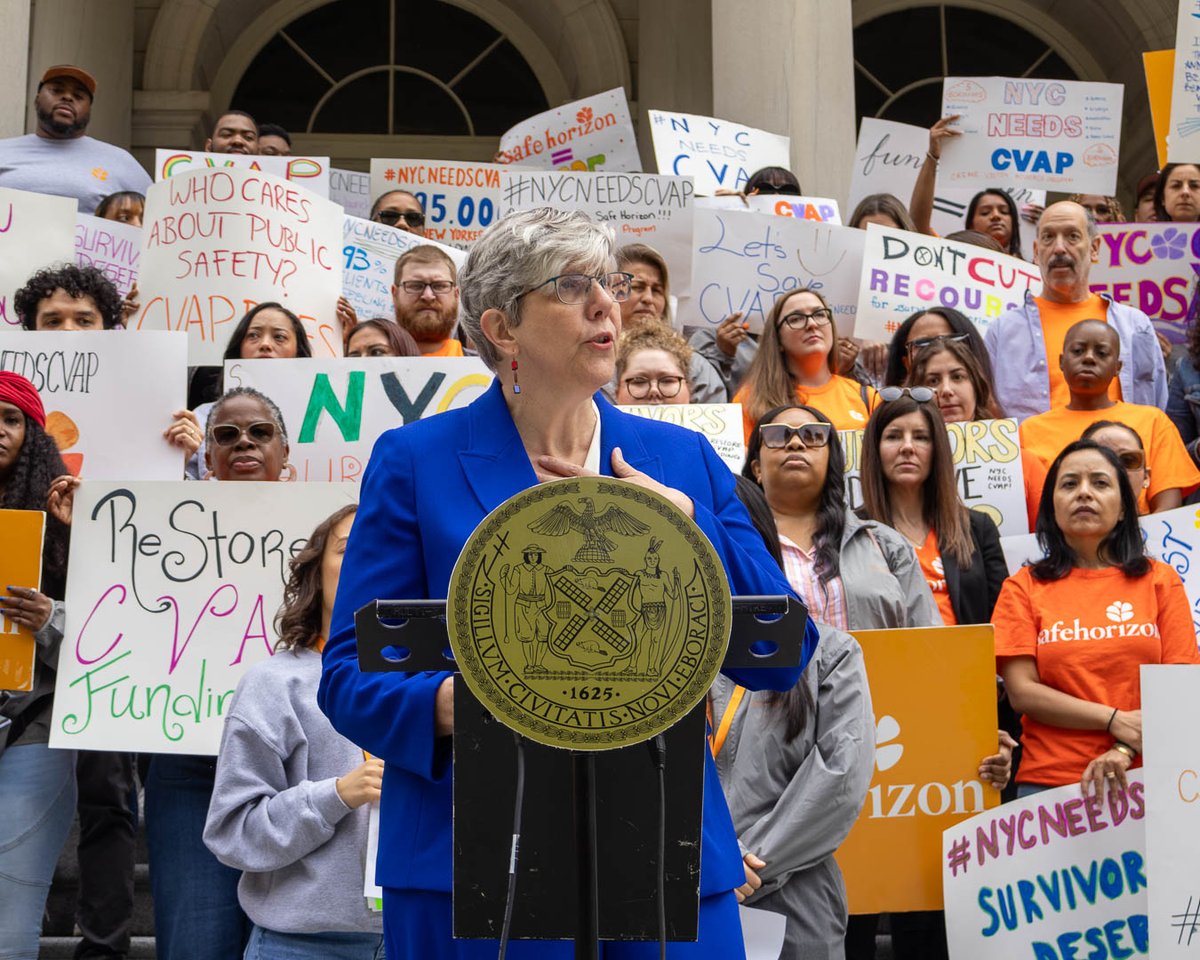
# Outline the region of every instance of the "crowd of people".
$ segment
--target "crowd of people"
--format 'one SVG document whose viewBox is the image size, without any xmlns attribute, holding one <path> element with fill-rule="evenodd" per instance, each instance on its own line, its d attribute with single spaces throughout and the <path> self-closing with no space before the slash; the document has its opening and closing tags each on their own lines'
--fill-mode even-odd
<svg viewBox="0 0 1200 960">
<path fill-rule="evenodd" d="M 668 260 L 645 243 L 616 247 L 610 231 L 582 215 L 545 209 L 511 213 L 483 232 L 461 268 L 435 244 L 416 244 L 395 262 L 392 315 L 359 318 L 345 299 L 336 308 L 346 357 L 479 358 L 496 378 L 479 400 L 383 435 L 362 480 L 359 505 L 320 518 L 294 561 L 276 622 L 276 654 L 247 671 L 226 710 L 219 756 L 57 750 L 48 746 L 57 652 L 63 637 L 73 501 L 78 486 L 48 431 L 44 401 L 29 379 L 0 370 L 0 508 L 47 512 L 41 586 L 11 584 L 0 598 L 4 619 L 35 632 L 38 662 L 33 690 L 0 694 L 0 957 L 34 957 L 53 871 L 76 811 L 80 821 L 79 957 L 125 956 L 129 946 L 139 779 L 142 785 L 159 958 L 380 958 L 494 957 L 496 943 L 452 939 L 450 887 L 453 678 L 449 673 L 371 674 L 358 670 L 352 612 L 375 597 L 443 597 L 460 547 L 490 509 L 538 481 L 601 473 L 661 492 L 699 525 L 722 559 L 735 594 L 794 594 L 811 617 L 797 668 L 730 672 L 710 692 L 711 717 L 721 719 L 707 755 L 698 943 L 670 945 L 670 957 L 740 957 L 739 902 L 786 915 L 785 958 L 874 957 L 879 916 L 850 916 L 835 853 L 858 817 L 872 777 L 876 726 L 858 630 L 993 623 L 998 678 L 996 750 L 966 772 L 1009 798 L 1080 781 L 1087 791 L 1122 790 L 1142 748 L 1139 664 L 1200 662 L 1190 604 L 1177 572 L 1147 554 L 1137 518 L 1192 502 L 1200 488 L 1200 323 L 1174 348 L 1141 310 L 1089 291 L 1089 270 L 1102 242 L 1096 225 L 1123 217 L 1116 197 L 1079 196 L 1023 211 L 998 187 L 973 198 L 958 239 L 1019 256 L 1024 218 L 1043 285 L 980 332 L 962 312 L 940 306 L 908 316 L 887 343 L 841 338 L 822 291 L 805 287 L 779 295 L 758 332 L 735 313 L 713 328 L 684 332 L 673 313 Z M 140 226 L 148 175 L 126 152 L 84 136 L 97 83 L 78 66 L 49 68 L 37 90 L 35 133 L 0 143 L 0 186 L 76 197 L 83 212 Z M 250 387 L 225 388 L 220 368 L 189 369 L 187 409 L 162 411 L 163 437 L 178 449 L 181 481 L 289 480 L 289 427 L 275 401 Z M 995 521 L 961 501 L 946 424 L 1005 417 L 1019 420 L 1025 512 L 1045 556 L 1009 575 Z M 13 304 L 25 331 L 121 330 L 139 305 L 94 268 L 48 263 L 18 291 Z M 698 433 L 620 411 L 622 404 L 740 403 L 748 453 L 737 477 Z M 312 354 L 301 318 L 277 301 L 249 309 L 229 336 L 225 359 L 302 359 Z M 848 222 L 929 233 L 937 160 L 956 118 L 938 120 L 911 199 L 877 194 L 860 202 Z M 1200 165 L 1170 164 L 1137 185 L 1136 219 L 1200 221 Z M 214 153 L 288 154 L 288 132 L 235 109 L 218 118 L 204 147 Z M 940 914 L 892 914 L 888 920 L 895 957 L 946 956 Z M 370 219 L 423 236 L 426 214 L 417 195 L 395 189 L 374 199 Z M 378 914 L 362 898 L 368 805 L 381 799 Z M 861 508 L 847 502 L 844 435 L 861 432 Z M 744 193 L 802 193 L 792 172 L 770 167 L 749 177 Z M 1119 598 L 1144 630 L 1106 630 L 1105 608 Z M 567 944 L 512 943 L 512 957 L 567 957 Z M 657 944 L 608 944 L 604 957 L 657 957 Z"/>
</svg>

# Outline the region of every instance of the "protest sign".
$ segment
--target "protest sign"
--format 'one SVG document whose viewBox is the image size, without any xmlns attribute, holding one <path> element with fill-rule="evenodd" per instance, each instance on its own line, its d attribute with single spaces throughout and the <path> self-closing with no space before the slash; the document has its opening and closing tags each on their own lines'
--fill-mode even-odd
<svg viewBox="0 0 1200 960">
<path fill-rule="evenodd" d="M 373 198 L 370 173 L 340 169 L 330 167 L 329 199 L 341 205 L 346 215 L 368 219 Z"/>
<path fill-rule="evenodd" d="M 1006 182 L 1060 191 L 1114 195 L 1116 188 L 1123 92 L 1122 84 L 996 77 L 946 77 L 943 84 L 942 116 L 959 115 L 955 128 L 963 135 L 944 142 L 938 172 L 940 182 L 952 185 L 975 184 L 983 188 L 998 178 Z"/>
<path fill-rule="evenodd" d="M 91 266 L 100 270 L 116 287 L 121 296 L 125 296 L 136 283 L 140 256 L 142 229 L 126 223 L 98 218 L 90 215 L 79 213 L 76 218 L 75 235 L 75 261 L 80 266 Z"/>
<path fill-rule="evenodd" d="M 1155 880 L 1148 890 L 1149 938 L 1155 958 L 1194 957 L 1200 948 L 1200 892 L 1195 887 L 1196 865 L 1200 860 L 1200 833 L 1195 826 L 1200 806 L 1200 753 L 1194 741 L 1194 731 L 1200 728 L 1200 665 L 1153 665 L 1143 664 L 1141 670 L 1142 729 L 1145 764 L 1143 771 L 1146 803 L 1145 852 L 1147 874 Z"/>
<path fill-rule="evenodd" d="M 341 239 L 343 214 L 339 206 L 268 174 L 240 168 L 199 169 L 151 185 L 147 197 L 139 285 L 141 308 L 133 325 L 139 330 L 185 330 L 189 338 L 189 364 L 220 364 L 231 332 L 245 312 L 258 302 L 277 301 L 301 318 L 315 356 L 341 355 L 341 333 L 335 306 L 342 286 Z"/>
<path fill-rule="evenodd" d="M 1104 798 L 1082 796 L 1078 782 L 1008 803 L 945 830 L 941 841 L 947 941 L 951 960 L 1080 960 L 1084 957 L 1127 957 L 1148 952 L 1145 846 L 1146 799 L 1140 771 L 1130 771 L 1128 792 L 1106 791 Z"/>
<path fill-rule="evenodd" d="M 974 626 L 852 631 L 862 647 L 876 723 L 875 768 L 864 806 L 835 858 L 843 871 L 850 913 L 939 909 L 941 905 L 939 842 L 943 829 L 1000 803 L 1000 793 L 978 779 L 979 760 L 997 751 L 993 630 L 987 624 Z M 880 869 L 883 864 L 903 869 Z"/>
<path fill-rule="evenodd" d="M 694 210 L 691 178 L 616 172 L 604 173 L 546 172 L 508 168 L 502 176 L 501 216 L 512 210 L 549 206 L 562 211 L 578 211 L 588 214 L 595 222 L 608 224 L 615 233 L 617 246 L 633 243 L 647 243 L 661 253 L 670 268 L 670 291 L 680 298 L 691 292 L 691 258 Z"/>
<path fill-rule="evenodd" d="M 504 165 L 440 160 L 371 159 L 371 191 L 374 199 L 392 190 L 404 190 L 416 196 L 425 213 L 425 234 L 428 238 L 462 249 L 467 249 L 497 217 L 501 191 L 501 172 L 506 169 Z"/>
<path fill-rule="evenodd" d="M 866 232 L 856 322 L 856 334 L 867 339 L 889 341 L 897 328 L 912 313 L 940 305 L 959 310 L 975 323 L 981 333 L 1003 312 L 1023 303 L 1026 290 L 1036 295 L 1041 293 L 1042 281 L 1038 266 L 980 247 L 870 224 Z"/>
<path fill-rule="evenodd" d="M 1177 7 L 1176 34 L 1167 141 L 1167 161 L 1194 163 L 1200 155 L 1200 83 L 1200 0 L 1179 0 Z"/>
<path fill-rule="evenodd" d="M 742 211 L 747 210 L 757 212 L 842 225 L 840 206 L 836 200 L 828 198 L 770 194 L 746 196 L 736 194 L 698 198 L 697 205 L 712 209 Z"/>
<path fill-rule="evenodd" d="M 701 404 L 641 404 L 621 405 L 620 409 L 624 412 L 684 427 L 705 435 L 716 452 L 735 474 L 740 473 L 745 459 L 745 448 L 741 404 L 721 403 Z"/>
<path fill-rule="evenodd" d="M 74 241 L 77 201 L 73 198 L 51 196 L 0 187 L 0 328 L 20 329 L 21 321 L 13 304 L 13 297 L 35 272 L 49 265 L 74 262 Z"/>
<path fill-rule="evenodd" d="M 1188 312 L 1197 277 L 1200 273 L 1200 224 L 1168 223 L 1102 224 L 1098 227 L 1102 239 L 1098 261 L 1091 266 L 1088 286 L 1092 292 L 1108 294 L 1115 300 L 1138 308 L 1151 317 L 1157 330 L 1174 344 L 1186 343 L 1189 329 Z"/>
<path fill-rule="evenodd" d="M 713 329 L 734 311 L 741 311 L 752 332 L 759 332 L 778 295 L 809 286 L 819 291 L 831 305 L 840 337 L 854 335 L 862 254 L 865 232 L 829 223 L 744 211 L 716 210 L 698 206 L 695 213 L 692 269 L 694 296 L 681 300 L 679 310 L 682 325 Z"/>
<path fill-rule="evenodd" d="M 291 181 L 323 198 L 330 199 L 330 167 L 328 157 L 309 157 L 226 154 L 158 148 L 156 152 L 155 181 L 161 181 L 200 169 L 235 168 L 264 172 L 285 180 Z"/>
<path fill-rule="evenodd" d="M 1028 522 L 1017 420 L 1009 418 L 947 423 L 946 427 L 954 462 L 959 495 L 963 503 L 990 516 L 996 524 L 1002 536 L 1013 536 L 1028 533 Z M 863 502 L 860 477 L 863 431 L 838 431 L 845 455 L 845 483 L 848 508 L 857 509 Z"/>
<path fill-rule="evenodd" d="M 375 317 L 394 318 L 394 303 L 391 292 L 396 260 L 407 250 L 419 245 L 437 246 L 460 268 L 465 260 L 465 252 L 387 225 L 347 215 L 343 219 L 343 266 L 342 293 L 356 310 L 359 321 Z"/>
<path fill-rule="evenodd" d="M 539 113 L 515 125 L 500 137 L 498 159 L 507 163 L 538 168 L 580 171 L 600 170 L 637 172 L 642 168 L 624 89 L 619 87 Z"/>
<path fill-rule="evenodd" d="M 183 451 L 162 437 L 174 412 L 186 406 L 187 338 L 181 333 L 154 331 L 139 336 L 119 331 L 74 331 L 0 332 L 0 368 L 28 378 L 39 392 L 46 412 L 46 430 L 54 439 L 71 474 L 101 480 L 182 480 Z"/>
<path fill-rule="evenodd" d="M 0 585 L 21 586 L 40 590 L 46 512 L 39 510 L 20 510 L 0 509 L 0 530 L 4 530 L 4 548 L 0 553 Z M 36 647 L 34 632 L 26 626 L 7 620 L 0 606 L 0 691 L 31 691 L 33 687 Z M 5 588 L 2 595 L 10 596 Z"/>
<path fill-rule="evenodd" d="M 293 558 L 320 521 L 358 497 L 356 485 L 249 482 L 172 482 L 119 484 L 86 480 L 76 492 L 71 537 L 71 561 L 66 594 L 66 627 L 59 657 L 50 741 L 53 748 L 215 755 L 220 741 L 224 713 L 239 679 L 253 664 L 270 656 L 277 638 L 272 625 Z"/>
<path fill-rule="evenodd" d="M 693 177 L 698 195 L 713 195 L 718 188 L 741 191 L 752 173 L 765 166 L 790 167 L 790 138 L 723 120 L 691 114 L 649 110 L 650 128 L 658 173 Z"/>
<path fill-rule="evenodd" d="M 1170 126 L 1171 92 L 1174 72 L 1175 56 L 1174 49 L 1144 52 L 1142 56 L 1159 168 L 1167 164 L 1167 132 Z"/>
<path fill-rule="evenodd" d="M 275 400 L 283 415 L 290 441 L 289 462 L 296 467 L 299 481 L 359 481 L 377 437 L 387 430 L 450 409 L 465 406 L 491 386 L 493 375 L 478 358 L 316 358 L 312 359 L 225 361 L 225 387 L 251 386 Z"/>
</svg>

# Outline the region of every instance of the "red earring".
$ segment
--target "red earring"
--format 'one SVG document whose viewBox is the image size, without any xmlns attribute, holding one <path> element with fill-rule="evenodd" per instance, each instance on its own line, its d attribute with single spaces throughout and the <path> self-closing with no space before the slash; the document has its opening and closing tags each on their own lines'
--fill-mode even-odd
<svg viewBox="0 0 1200 960">
<path fill-rule="evenodd" d="M 511 363 L 511 369 L 513 373 L 513 384 L 512 388 L 514 395 L 519 395 L 521 392 L 521 388 L 518 381 L 518 360 L 514 357 Z"/>
</svg>

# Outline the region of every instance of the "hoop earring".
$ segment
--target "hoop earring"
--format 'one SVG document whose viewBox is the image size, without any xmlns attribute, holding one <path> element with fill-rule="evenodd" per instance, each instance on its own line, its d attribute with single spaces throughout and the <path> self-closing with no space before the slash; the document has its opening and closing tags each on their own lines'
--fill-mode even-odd
<svg viewBox="0 0 1200 960">
<path fill-rule="evenodd" d="M 286 482 L 295 482 L 297 478 L 298 474 L 297 468 L 294 464 L 285 462 L 283 466 L 286 470 L 287 474 Z M 280 480 L 282 481 L 285 479 L 281 476 Z"/>
<path fill-rule="evenodd" d="M 515 355 L 511 363 L 511 368 L 513 375 L 513 381 L 512 390 L 514 395 L 519 395 L 521 392 L 521 388 L 518 381 L 518 362 Z"/>
</svg>

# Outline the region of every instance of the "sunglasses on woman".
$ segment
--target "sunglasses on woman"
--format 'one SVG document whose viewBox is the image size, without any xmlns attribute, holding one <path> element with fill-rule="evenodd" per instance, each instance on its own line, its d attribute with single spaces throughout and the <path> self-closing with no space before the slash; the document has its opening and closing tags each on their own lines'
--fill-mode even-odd
<svg viewBox="0 0 1200 960">
<path fill-rule="evenodd" d="M 1130 471 L 1141 469 L 1145 466 L 1145 456 L 1143 451 L 1139 450 L 1134 450 L 1117 453 L 1118 459 L 1123 469 Z"/>
<path fill-rule="evenodd" d="M 276 435 L 276 425 L 269 421 L 259 421 L 250 424 L 244 429 L 234 424 L 218 424 L 213 426 L 210 431 L 213 441 L 219 446 L 225 447 L 235 445 L 244 434 L 253 444 L 261 446 L 270 443 Z"/>
<path fill-rule="evenodd" d="M 927 403 L 934 399 L 935 393 L 931 388 L 921 386 L 909 387 L 888 386 L 882 388 L 878 391 L 880 399 L 885 402 L 892 402 L 906 395 L 918 403 Z"/>
<path fill-rule="evenodd" d="M 767 424 L 760 427 L 761 444 L 768 449 L 779 449 L 786 447 L 793 437 L 798 437 L 805 447 L 823 447 L 829 443 L 832 429 L 830 424 L 818 423 L 806 423 L 795 427 L 785 424 L 777 423 Z"/>
<path fill-rule="evenodd" d="M 917 338 L 908 341 L 906 345 L 910 361 L 921 351 L 928 347 L 951 342 L 956 343 L 962 343 L 970 340 L 970 335 L 959 333 Z"/>
</svg>

